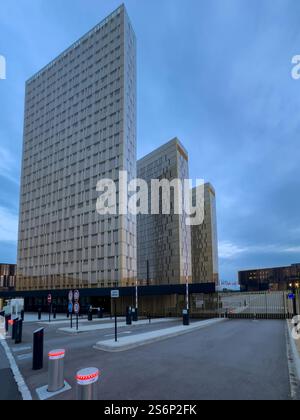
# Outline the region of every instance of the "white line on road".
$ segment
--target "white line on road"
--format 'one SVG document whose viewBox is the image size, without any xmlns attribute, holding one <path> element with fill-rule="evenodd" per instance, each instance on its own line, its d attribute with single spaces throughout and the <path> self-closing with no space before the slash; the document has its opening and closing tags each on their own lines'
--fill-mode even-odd
<svg viewBox="0 0 300 420">
<path fill-rule="evenodd" d="M 28 347 L 15 347 L 11 349 L 14 353 L 16 353 L 20 352 L 27 351 L 31 350 L 31 346 L 26 346 Z"/>
<path fill-rule="evenodd" d="M 17 358 L 19 361 L 31 359 L 32 357 L 32 353 L 30 353 L 26 354 L 18 355 Z"/>
<path fill-rule="evenodd" d="M 0 335 L 0 342 L 4 350 L 9 361 L 10 365 L 12 371 L 19 390 L 22 396 L 23 400 L 28 400 L 26 401 L 32 400 L 32 398 L 31 394 L 17 365 L 13 355 L 9 347 L 6 342 L 5 338 L 1 333 Z"/>
</svg>

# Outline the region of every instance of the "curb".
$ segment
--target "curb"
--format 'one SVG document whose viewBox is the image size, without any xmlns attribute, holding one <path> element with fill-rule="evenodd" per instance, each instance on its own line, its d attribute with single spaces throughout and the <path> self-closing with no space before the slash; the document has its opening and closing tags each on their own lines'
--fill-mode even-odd
<svg viewBox="0 0 300 420">
<path fill-rule="evenodd" d="M 130 343 L 122 345 L 116 346 L 116 344 L 110 340 L 106 342 L 100 342 L 96 344 L 93 348 L 96 350 L 113 353 L 122 352 L 126 351 L 140 347 L 150 344 L 155 343 L 190 333 L 194 332 L 196 331 L 210 326 L 216 324 L 227 321 L 224 319 L 214 319 L 206 322 L 204 321 L 202 325 L 196 325 L 195 327 L 180 331 L 168 333 L 166 335 L 162 335 L 157 337 L 153 337 L 137 342 Z"/>
<path fill-rule="evenodd" d="M 290 325 L 290 323 L 291 322 L 287 321 L 288 335 L 290 346 L 292 352 L 293 360 L 295 367 L 298 381 L 300 382 L 300 355 L 298 350 L 294 339 L 292 336 Z"/>
<path fill-rule="evenodd" d="M 98 331 L 102 331 L 112 329 L 114 328 L 114 323 L 104 324 L 106 323 L 100 324 L 92 324 L 91 322 L 91 325 L 84 326 L 80 328 L 80 326 L 78 331 L 74 327 L 71 331 L 71 328 L 59 328 L 58 331 L 68 335 L 73 335 L 84 334 Z M 122 321 L 118 324 L 118 328 L 123 329 L 121 328 L 136 327 L 141 326 L 148 325 L 148 321 L 144 322 L 147 320 L 142 320 L 143 322 L 142 324 L 139 320 L 138 322 L 134 322 L 133 321 L 131 325 L 125 325 L 127 324 L 123 321 Z M 161 324 L 165 324 L 178 321 L 176 320 L 178 319 L 166 318 L 164 319 L 157 319 L 156 323 L 153 319 L 151 325 Z M 91 327 L 91 328 L 83 329 L 87 327 Z M 92 326 L 96 327 L 92 329 Z"/>
</svg>

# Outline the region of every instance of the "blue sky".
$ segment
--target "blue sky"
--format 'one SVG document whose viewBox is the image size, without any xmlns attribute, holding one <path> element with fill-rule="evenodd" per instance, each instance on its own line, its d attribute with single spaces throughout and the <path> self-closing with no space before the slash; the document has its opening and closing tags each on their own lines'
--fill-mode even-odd
<svg viewBox="0 0 300 420">
<path fill-rule="evenodd" d="M 190 153 L 190 170 L 192 178 L 204 178 L 215 186 L 217 194 L 221 279 L 229 281 L 236 280 L 238 269 L 281 265 L 300 262 L 300 147 L 300 82 L 291 79 L 292 56 L 300 53 L 300 2 L 296 0 L 127 0 L 126 5 L 138 38 L 138 153 L 140 157 L 175 136 L 179 137 Z M 118 6 L 121 1 L 113 0 L 2 0 L 0 12 L 0 55 L 5 55 L 7 62 L 7 80 L 0 83 L 0 262 L 15 262 L 18 212 L 19 184 L 23 123 L 24 83 L 27 79 Z"/>
</svg>

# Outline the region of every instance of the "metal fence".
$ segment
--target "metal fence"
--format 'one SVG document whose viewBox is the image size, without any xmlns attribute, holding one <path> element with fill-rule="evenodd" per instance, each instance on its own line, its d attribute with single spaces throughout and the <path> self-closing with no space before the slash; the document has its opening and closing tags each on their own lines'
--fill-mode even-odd
<svg viewBox="0 0 300 420">
<path fill-rule="evenodd" d="M 288 319 L 293 317 L 294 311 L 294 306 L 291 292 L 285 291 L 278 292 L 269 292 L 229 293 L 217 293 L 209 295 L 191 295 L 191 316 L 195 318 L 227 317 L 228 318 L 238 318 L 277 319 Z M 297 312 L 299 315 L 299 295 L 299 291 L 296 294 L 296 304 Z"/>
</svg>

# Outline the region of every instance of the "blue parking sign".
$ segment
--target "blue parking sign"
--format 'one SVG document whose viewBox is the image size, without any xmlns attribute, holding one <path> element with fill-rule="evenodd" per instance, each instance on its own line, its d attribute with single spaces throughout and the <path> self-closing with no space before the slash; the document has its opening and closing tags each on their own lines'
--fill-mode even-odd
<svg viewBox="0 0 300 420">
<path fill-rule="evenodd" d="M 73 313 L 73 303 L 71 302 L 69 302 L 68 309 L 69 313 Z"/>
</svg>

